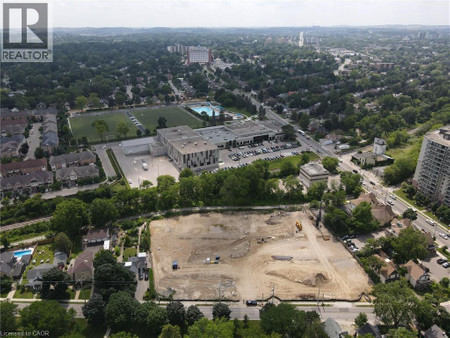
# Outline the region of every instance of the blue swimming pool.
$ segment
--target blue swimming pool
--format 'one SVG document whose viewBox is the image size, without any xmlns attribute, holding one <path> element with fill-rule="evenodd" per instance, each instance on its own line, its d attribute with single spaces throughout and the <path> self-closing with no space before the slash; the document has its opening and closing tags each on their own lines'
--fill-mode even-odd
<svg viewBox="0 0 450 338">
<path fill-rule="evenodd" d="M 212 117 L 213 115 L 213 109 L 210 107 L 205 106 L 202 106 L 198 107 L 192 107 L 191 109 L 200 114 L 203 112 L 206 112 L 208 116 Z M 217 116 L 217 113 L 216 114 Z"/>
<path fill-rule="evenodd" d="M 31 254 L 33 250 L 29 249 L 27 250 L 18 251 L 14 252 L 14 256 L 17 257 L 21 257 L 25 255 Z"/>
</svg>

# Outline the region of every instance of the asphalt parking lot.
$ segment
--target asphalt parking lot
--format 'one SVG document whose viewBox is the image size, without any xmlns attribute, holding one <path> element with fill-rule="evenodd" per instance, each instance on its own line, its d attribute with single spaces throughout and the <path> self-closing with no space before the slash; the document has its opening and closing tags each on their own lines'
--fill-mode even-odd
<svg viewBox="0 0 450 338">
<path fill-rule="evenodd" d="M 157 184 L 157 177 L 161 175 L 169 175 L 175 177 L 178 181 L 179 172 L 171 160 L 166 156 L 151 157 L 150 154 L 131 156 L 133 155 L 125 156 L 123 153 L 119 145 L 115 145 L 111 147 L 131 187 L 136 189 L 145 180 L 150 181 L 155 187 Z M 147 163 L 148 170 L 144 170 L 143 166 L 143 162 Z"/>
<path fill-rule="evenodd" d="M 226 149 L 222 149 L 219 151 L 220 169 L 226 169 L 248 164 L 259 159 L 272 159 L 299 154 L 306 149 L 296 145 L 295 142 L 270 142 L 266 141 L 257 145 L 249 145 L 236 148 Z"/>
</svg>

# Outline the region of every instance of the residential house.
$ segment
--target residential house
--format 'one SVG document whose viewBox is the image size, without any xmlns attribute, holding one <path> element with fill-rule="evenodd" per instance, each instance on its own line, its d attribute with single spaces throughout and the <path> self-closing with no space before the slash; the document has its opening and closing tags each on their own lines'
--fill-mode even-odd
<svg viewBox="0 0 450 338">
<path fill-rule="evenodd" d="M 27 175 L 13 176 L 4 178 L 0 178 L 0 192 L 12 192 L 20 194 L 27 192 L 31 194 L 37 192 L 39 187 L 48 186 L 54 182 L 52 173 L 47 171 L 37 172 L 31 173 Z"/>
<path fill-rule="evenodd" d="M 448 338 L 448 337 L 445 332 L 440 327 L 435 324 L 433 326 L 426 331 L 424 332 L 423 337 L 426 338 Z"/>
<path fill-rule="evenodd" d="M 340 338 L 344 337 L 349 334 L 348 333 L 347 331 L 343 331 L 340 326 L 333 318 L 329 317 L 325 321 L 323 325 L 324 330 L 328 336 L 330 338 Z"/>
<path fill-rule="evenodd" d="M 57 119 L 56 115 L 50 114 L 43 115 L 42 132 L 42 140 L 41 144 L 43 149 L 51 153 L 59 144 L 58 131 L 57 123 Z"/>
<path fill-rule="evenodd" d="M 352 156 L 352 161 L 363 167 L 366 166 L 374 167 L 377 166 L 383 166 L 388 165 L 394 162 L 394 160 L 390 157 L 386 155 L 380 155 L 368 152 L 364 152 L 362 153 L 357 153 L 353 155 Z"/>
<path fill-rule="evenodd" d="M 93 278 L 93 263 L 94 253 L 91 251 L 85 251 L 76 257 L 74 264 L 69 268 L 68 272 L 69 276 L 71 276 L 75 282 L 80 282 L 91 281 Z"/>
<path fill-rule="evenodd" d="M 396 215 L 393 211 L 391 206 L 389 205 L 379 205 L 375 206 L 372 206 L 372 208 L 371 212 L 374 218 L 379 222 L 380 226 L 384 226 L 390 223 L 392 220 Z"/>
<path fill-rule="evenodd" d="M 63 268 L 66 264 L 68 256 L 65 252 L 59 251 L 55 251 L 53 261 L 54 266 L 58 267 L 59 268 Z"/>
<path fill-rule="evenodd" d="M 8 163 L 0 164 L 1 176 L 6 177 L 17 175 L 24 175 L 35 172 L 41 172 L 47 170 L 47 160 L 44 158 L 40 159 L 31 159 L 24 161 L 15 161 Z"/>
<path fill-rule="evenodd" d="M 97 166 L 93 165 L 78 167 L 73 167 L 58 169 L 56 171 L 56 180 L 65 183 L 72 185 L 79 179 L 94 178 L 99 177 L 99 170 Z"/>
<path fill-rule="evenodd" d="M 83 236 L 83 245 L 84 247 L 88 246 L 104 244 L 104 242 L 110 239 L 109 233 L 109 229 L 97 229 L 93 230 L 89 230 L 87 234 Z"/>
<path fill-rule="evenodd" d="M 97 159 L 95 154 L 90 151 L 84 151 L 77 153 L 73 153 L 55 156 L 50 156 L 49 163 L 53 171 L 55 171 L 58 169 L 66 168 L 74 166 L 82 166 L 90 164 L 95 164 Z"/>
<path fill-rule="evenodd" d="M 48 271 L 55 267 L 55 265 L 53 264 L 45 263 L 39 265 L 32 269 L 28 270 L 27 275 L 28 284 L 26 284 L 26 286 L 33 289 L 34 290 L 38 290 L 42 287 L 43 279 L 44 274 Z"/>
<path fill-rule="evenodd" d="M 23 144 L 27 141 L 23 135 L 13 135 L 9 137 L 1 137 L 0 141 L 1 149 L 1 157 L 21 157 L 22 153 L 20 152 L 22 144 Z"/>
<path fill-rule="evenodd" d="M 2 122 L 8 120 L 13 120 L 23 118 L 27 119 L 31 118 L 32 114 L 33 113 L 29 110 L 18 111 L 17 109 L 10 110 L 7 108 L 1 108 L 0 115 Z"/>
<path fill-rule="evenodd" d="M 388 258 L 382 258 L 382 257 L 378 255 L 374 255 L 374 256 L 383 261 L 384 264 L 380 270 L 379 276 L 382 283 L 388 283 L 396 280 L 399 279 L 400 275 L 397 270 L 397 268 L 395 264 Z"/>
<path fill-rule="evenodd" d="M 386 235 L 392 235 L 396 237 L 399 235 L 400 231 L 409 227 L 413 225 L 410 219 L 406 218 L 402 219 L 398 219 L 397 217 L 394 217 L 390 224 L 391 224 L 391 226 L 389 230 L 388 229 Z"/>
<path fill-rule="evenodd" d="M 58 115 L 58 110 L 52 107 L 47 108 L 45 104 L 43 103 L 39 103 L 38 105 L 37 103 L 36 109 L 32 111 L 32 114 L 33 118 L 40 120 L 44 119 L 46 115 L 53 115 L 56 117 L 57 113 Z"/>
<path fill-rule="evenodd" d="M 124 263 L 124 267 L 138 275 L 139 272 L 147 269 L 147 254 L 144 252 L 140 252 L 136 255 L 138 256 L 129 257 L 127 262 Z"/>
<path fill-rule="evenodd" d="M 31 254 L 24 255 L 19 258 L 15 256 L 13 250 L 8 252 L 4 252 L 0 254 L 0 277 L 5 277 L 7 276 L 12 278 L 17 279 L 22 275 L 26 267 L 29 263 L 31 258 Z"/>
<path fill-rule="evenodd" d="M 415 289 L 420 290 L 426 289 L 430 286 L 431 282 L 430 277 L 427 271 L 426 271 L 420 266 L 411 260 L 404 264 L 403 266 L 407 269 L 406 278 Z"/>
<path fill-rule="evenodd" d="M 359 336 L 364 336 L 370 334 L 375 338 L 380 338 L 382 337 L 380 332 L 377 326 L 369 323 L 367 323 L 357 330 L 356 335 Z"/>
<path fill-rule="evenodd" d="M 23 134 L 25 131 L 26 126 L 27 127 L 28 123 L 27 119 L 22 117 L 22 118 L 4 120 L 2 119 L 0 125 L 1 123 L 1 132 L 2 136 L 7 136 L 9 133 L 10 135 L 17 134 Z"/>
</svg>

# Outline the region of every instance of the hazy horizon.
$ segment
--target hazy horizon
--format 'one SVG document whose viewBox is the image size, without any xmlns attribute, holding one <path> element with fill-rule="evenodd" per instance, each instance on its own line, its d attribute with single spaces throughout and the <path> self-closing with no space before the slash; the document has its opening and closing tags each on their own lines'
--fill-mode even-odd
<svg viewBox="0 0 450 338">
<path fill-rule="evenodd" d="M 434 0 L 376 0 L 372 1 L 360 0 L 215 0 L 128 0 L 124 1 L 114 0 L 73 0 L 69 1 L 49 0 L 52 5 L 52 14 L 53 27 L 62 28 L 219 28 L 258 28 L 303 27 L 319 26 L 324 27 L 347 27 L 404 26 L 450 26 L 449 18 L 450 6 L 448 1 Z"/>
</svg>

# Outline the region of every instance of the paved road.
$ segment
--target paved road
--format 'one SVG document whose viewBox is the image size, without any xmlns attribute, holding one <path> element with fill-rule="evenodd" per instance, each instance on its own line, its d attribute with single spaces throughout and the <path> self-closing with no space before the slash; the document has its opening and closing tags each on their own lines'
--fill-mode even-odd
<svg viewBox="0 0 450 338">
<path fill-rule="evenodd" d="M 39 129 L 42 125 L 42 123 L 33 123 L 32 128 L 33 132 L 32 134 L 30 130 L 29 138 L 27 140 L 29 147 L 28 153 L 27 154 L 24 159 L 24 160 L 31 159 L 35 159 L 34 153 L 36 149 L 40 146 L 40 134 Z"/>
<path fill-rule="evenodd" d="M 40 218 L 23 222 L 19 223 L 10 224 L 10 225 L 1 226 L 0 228 L 0 232 L 2 232 L 14 229 L 19 228 L 39 222 L 43 221 L 47 221 L 50 220 L 51 217 L 42 217 L 44 218 Z"/>
<path fill-rule="evenodd" d="M 354 304 L 345 302 L 337 303 L 325 303 L 326 306 L 320 307 L 314 304 L 305 304 L 305 306 L 297 306 L 297 310 L 310 311 L 317 311 L 321 316 L 322 320 L 325 320 L 330 317 L 334 318 L 336 320 L 352 321 L 360 312 L 366 313 L 370 322 L 374 322 L 375 318 L 372 307 L 366 305 L 364 306 L 357 306 Z M 246 314 L 250 320 L 259 320 L 259 314 L 260 306 L 254 307 L 249 307 L 242 305 L 237 306 L 235 302 L 234 304 L 229 304 L 231 312 L 231 318 L 237 318 L 242 320 Z M 62 307 L 75 309 L 77 318 L 83 318 L 82 309 L 84 302 L 82 301 L 72 301 L 69 303 L 61 303 Z M 207 318 L 212 319 L 212 305 L 210 306 L 200 305 L 199 308 Z M 25 299 L 14 299 L 11 301 L 21 301 L 17 304 L 19 310 L 29 305 L 33 300 Z M 199 304 L 194 302 L 183 302 L 186 308 L 191 305 Z M 163 308 L 166 304 L 161 304 Z"/>
</svg>

